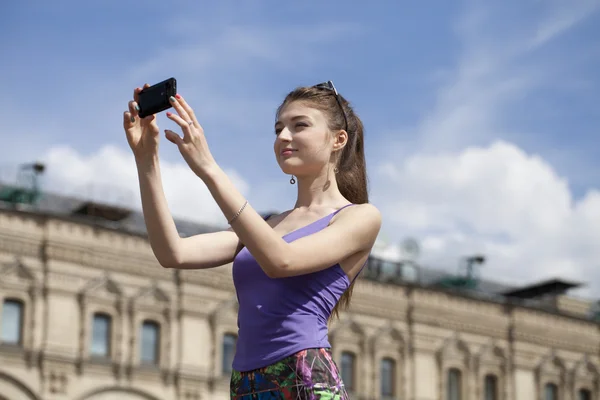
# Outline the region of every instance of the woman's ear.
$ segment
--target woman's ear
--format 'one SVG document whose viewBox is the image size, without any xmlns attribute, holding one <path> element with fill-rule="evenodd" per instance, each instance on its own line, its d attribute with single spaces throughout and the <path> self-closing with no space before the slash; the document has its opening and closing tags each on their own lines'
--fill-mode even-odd
<svg viewBox="0 0 600 400">
<path fill-rule="evenodd" d="M 336 151 L 343 149 L 347 143 L 348 141 L 348 135 L 346 131 L 344 130 L 339 130 L 336 135 L 335 133 L 334 139 L 333 150 Z"/>
</svg>

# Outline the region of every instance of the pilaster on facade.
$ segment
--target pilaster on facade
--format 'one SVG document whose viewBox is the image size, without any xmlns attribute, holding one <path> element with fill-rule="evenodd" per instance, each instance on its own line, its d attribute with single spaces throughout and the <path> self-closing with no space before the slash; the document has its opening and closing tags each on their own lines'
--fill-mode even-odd
<svg viewBox="0 0 600 400">
<path fill-rule="evenodd" d="M 372 370 L 371 379 L 372 392 L 376 392 L 378 388 L 382 387 L 382 379 L 381 368 L 376 368 L 384 362 L 389 363 L 388 368 L 392 368 L 392 393 L 387 395 L 396 398 L 407 398 L 407 379 L 405 365 L 407 358 L 407 354 L 406 350 L 407 346 L 406 341 L 403 335 L 390 321 L 374 332 L 375 333 L 369 338 Z"/>
<path fill-rule="evenodd" d="M 508 382 L 509 378 L 508 366 L 509 368 L 509 361 L 507 357 L 507 350 L 500 345 L 497 340 L 491 339 L 484 345 L 479 350 L 474 356 L 473 360 L 474 364 L 474 372 L 473 376 L 475 381 L 475 398 L 480 399 L 485 398 L 486 385 L 490 385 L 496 393 L 498 399 L 506 399 L 510 398 L 509 386 Z"/>
<path fill-rule="evenodd" d="M 166 291 L 160 288 L 156 282 L 152 282 L 149 286 L 140 288 L 132 297 L 127 300 L 127 320 L 129 325 L 127 341 L 126 373 L 129 380 L 161 381 L 166 385 L 173 385 L 173 365 L 171 356 L 172 340 L 171 336 L 173 320 L 172 301 Z M 144 360 L 142 356 L 142 331 L 146 323 L 157 335 L 154 352 L 154 359 Z"/>
<path fill-rule="evenodd" d="M 554 350 L 551 350 L 548 354 L 541 359 L 535 369 L 536 388 L 538 392 L 536 397 L 540 400 L 543 400 L 549 396 L 545 392 L 551 391 L 555 391 L 559 399 L 561 399 L 570 394 L 567 385 L 567 379 L 565 363 L 561 358 L 557 356 Z"/>
<path fill-rule="evenodd" d="M 92 372 L 107 375 L 111 375 L 117 378 L 121 375 L 124 362 L 122 341 L 124 337 L 125 319 L 125 301 L 122 288 L 106 273 L 101 276 L 87 282 L 77 295 L 79 310 L 79 335 L 77 369 L 79 375 L 88 372 Z M 94 318 L 100 316 L 106 318 L 109 332 L 107 354 L 100 356 L 94 355 L 89 348 L 92 341 L 92 329 L 94 322 Z"/>
<path fill-rule="evenodd" d="M 598 358 L 589 356 L 587 353 L 581 359 L 577 361 L 569 375 L 570 381 L 569 389 L 575 396 L 579 392 L 585 390 L 597 396 L 600 391 L 600 376 L 598 368 Z M 591 361 L 595 358 L 594 362 Z"/>
<path fill-rule="evenodd" d="M 351 396 L 355 396 L 360 393 L 364 393 L 369 384 L 367 380 L 369 376 L 369 372 L 372 368 L 372 364 L 367 352 L 367 336 L 363 327 L 353 319 L 352 315 L 344 314 L 341 320 L 335 322 L 330 329 L 330 335 L 329 339 L 333 349 L 333 358 L 343 365 L 344 362 L 343 358 L 347 357 L 352 364 L 351 369 L 353 376 L 348 378 L 347 388 Z M 344 367 L 339 364 L 340 369 Z"/>
<path fill-rule="evenodd" d="M 22 323 L 20 330 L 20 338 L 18 343 L 2 343 L 0 340 L 0 346 L 9 351 L 7 354 L 20 359 L 29 369 L 37 363 L 40 349 L 35 346 L 35 334 L 37 326 L 39 322 L 37 318 L 39 303 L 39 299 L 42 295 L 41 283 L 42 279 L 41 271 L 35 271 L 27 265 L 23 258 L 19 256 L 15 256 L 12 260 L 7 261 L 0 265 L 0 306 L 10 301 L 20 304 Z M 0 319 L 0 329 L 2 325 L 2 321 Z"/>
<path fill-rule="evenodd" d="M 229 374 L 224 372 L 229 370 L 229 365 L 224 365 L 226 361 L 223 356 L 224 344 L 227 335 L 236 340 L 238 331 L 237 322 L 239 307 L 236 297 L 229 297 L 231 298 L 218 304 L 209 315 L 209 320 L 212 337 L 211 340 L 212 345 L 211 350 L 211 363 L 213 374 L 213 382 L 219 386 L 228 385 L 229 379 Z"/>
<path fill-rule="evenodd" d="M 438 392 L 441 394 L 447 392 L 446 387 L 456 385 L 457 391 L 460 399 L 470 399 L 471 392 L 469 383 L 473 368 L 472 358 L 472 354 L 466 342 L 460 338 L 459 333 L 454 333 L 444 341 L 441 347 L 436 354 L 437 364 L 438 368 L 439 384 Z"/>
</svg>

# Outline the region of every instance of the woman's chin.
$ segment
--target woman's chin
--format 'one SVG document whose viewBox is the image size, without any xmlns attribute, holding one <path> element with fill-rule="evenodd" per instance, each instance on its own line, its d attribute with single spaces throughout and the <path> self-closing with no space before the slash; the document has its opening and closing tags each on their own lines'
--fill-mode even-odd
<svg viewBox="0 0 600 400">
<path fill-rule="evenodd" d="M 286 174 L 291 175 L 295 175 L 300 172 L 302 168 L 300 164 L 300 163 L 287 159 L 282 159 L 284 160 L 279 160 L 279 165 L 282 171 Z"/>
</svg>

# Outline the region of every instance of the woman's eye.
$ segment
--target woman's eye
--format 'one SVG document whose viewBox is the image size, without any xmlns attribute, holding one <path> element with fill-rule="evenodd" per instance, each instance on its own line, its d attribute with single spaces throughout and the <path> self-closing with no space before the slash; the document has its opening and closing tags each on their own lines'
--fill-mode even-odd
<svg viewBox="0 0 600 400">
<path fill-rule="evenodd" d="M 309 124 L 302 122 L 300 122 L 296 124 L 296 128 L 301 127 L 307 127 L 308 125 Z"/>
</svg>

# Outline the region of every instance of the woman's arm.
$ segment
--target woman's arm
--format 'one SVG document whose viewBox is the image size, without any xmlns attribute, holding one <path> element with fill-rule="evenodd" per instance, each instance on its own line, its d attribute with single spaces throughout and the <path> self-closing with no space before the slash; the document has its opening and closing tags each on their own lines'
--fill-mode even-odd
<svg viewBox="0 0 600 400">
<path fill-rule="evenodd" d="M 269 277 L 275 278 L 306 274 L 330 267 L 359 252 L 371 249 L 379 232 L 381 224 L 381 217 L 379 212 L 373 205 L 365 204 L 349 207 L 339 214 L 334 222 L 321 231 L 288 243 L 250 206 L 225 173 L 216 164 L 201 176 L 228 221 L 234 217 L 245 204 L 243 211 L 235 218 L 231 225 L 234 231 Z"/>
<path fill-rule="evenodd" d="M 137 161 L 143 213 L 146 225 L 150 245 L 159 263 L 166 268 L 189 269 L 200 269 L 216 267 L 232 262 L 241 245 L 237 234 L 231 230 L 197 235 L 187 238 L 181 238 L 168 207 L 163 188 L 158 157 L 157 156 L 149 160 Z"/>
</svg>

